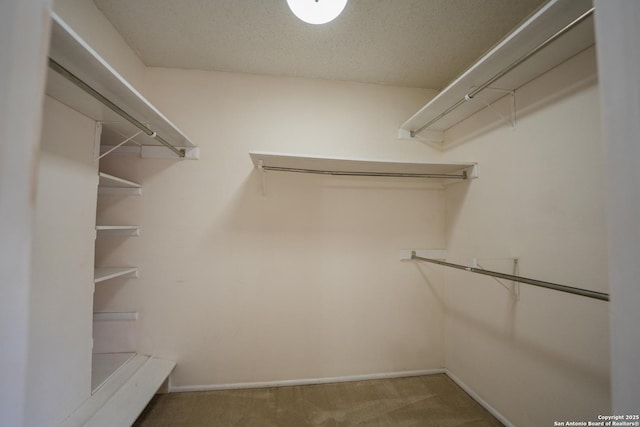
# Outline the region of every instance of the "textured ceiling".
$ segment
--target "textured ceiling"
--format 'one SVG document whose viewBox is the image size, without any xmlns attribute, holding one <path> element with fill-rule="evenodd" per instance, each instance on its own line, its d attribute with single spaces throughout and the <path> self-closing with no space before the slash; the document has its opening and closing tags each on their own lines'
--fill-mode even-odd
<svg viewBox="0 0 640 427">
<path fill-rule="evenodd" d="M 528 15 L 545 1 L 541 0 L 349 0 L 343 13 L 333 22 L 318 26 L 303 23 L 293 16 L 284 0 L 95 0 L 96 4 L 147 66 L 239 72 L 308 77 L 440 89 L 452 80 Z"/>
</svg>

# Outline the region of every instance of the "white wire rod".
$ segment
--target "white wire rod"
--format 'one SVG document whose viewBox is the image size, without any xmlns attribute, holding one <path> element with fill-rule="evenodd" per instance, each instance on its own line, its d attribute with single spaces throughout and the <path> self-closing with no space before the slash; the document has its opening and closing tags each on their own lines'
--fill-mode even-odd
<svg viewBox="0 0 640 427">
<path fill-rule="evenodd" d="M 570 30 L 593 14 L 594 7 L 584 13 L 538 45 L 533 49 L 519 58 L 501 71 L 496 74 L 484 83 L 474 89 L 453 105 L 425 124 L 416 130 L 409 131 L 412 138 L 434 123 L 444 117 L 464 103 L 472 98 L 477 94 L 524 62 Z"/>
<path fill-rule="evenodd" d="M 479 274 L 495 277 L 545 288 L 582 296 L 605 301 L 609 301 L 609 294 L 580 288 L 574 287 L 518 276 L 466 266 L 428 258 L 420 257 L 416 255 L 415 251 L 412 251 L 411 259 L 423 261 L 458 269 Z"/>
<path fill-rule="evenodd" d="M 185 149 L 178 149 L 158 135 L 152 130 L 103 95 L 50 57 L 48 63 L 50 68 L 57 72 L 68 80 L 103 104 L 149 136 L 153 138 L 182 158 L 186 155 Z"/>
<path fill-rule="evenodd" d="M 325 170 L 307 169 L 267 166 L 262 166 L 263 171 L 264 170 L 287 172 L 319 174 L 341 176 L 361 176 L 384 177 L 396 177 L 419 178 L 459 179 L 468 179 L 468 175 L 466 171 L 464 171 L 460 174 L 456 174 L 452 175 L 448 174 L 432 174 L 410 173 L 377 172 L 366 172 L 344 171 L 333 171 Z"/>
</svg>

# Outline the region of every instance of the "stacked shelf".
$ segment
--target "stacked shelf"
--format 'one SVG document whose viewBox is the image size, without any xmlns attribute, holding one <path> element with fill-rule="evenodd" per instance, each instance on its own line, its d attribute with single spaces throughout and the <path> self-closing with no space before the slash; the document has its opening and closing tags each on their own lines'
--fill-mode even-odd
<svg viewBox="0 0 640 427">
<path fill-rule="evenodd" d="M 115 375 L 136 357 L 135 348 L 135 323 L 138 313 L 132 312 L 100 313 L 94 313 L 94 350 L 92 364 L 92 393 L 96 393 Z M 134 182 L 101 172 L 99 176 L 98 194 L 121 196 L 140 195 L 142 191 L 142 186 Z M 94 267 L 94 283 L 100 283 L 117 278 L 134 278 L 138 276 L 138 268 L 131 266 L 125 267 Z M 116 237 L 125 238 L 139 236 L 139 226 L 133 225 L 96 225 L 96 235 L 98 239 Z"/>
<path fill-rule="evenodd" d="M 99 174 L 99 180 L 98 195 L 142 195 L 142 187 L 137 183 L 120 178 L 101 172 Z"/>
<path fill-rule="evenodd" d="M 143 192 L 140 184 L 101 172 L 99 174 L 98 195 L 139 195 Z M 120 277 L 137 277 L 138 271 L 137 267 L 96 267 L 94 271 L 94 283 L 98 283 L 107 280 Z M 132 237 L 139 236 L 139 226 L 131 225 L 96 225 L 96 237 Z"/>
</svg>

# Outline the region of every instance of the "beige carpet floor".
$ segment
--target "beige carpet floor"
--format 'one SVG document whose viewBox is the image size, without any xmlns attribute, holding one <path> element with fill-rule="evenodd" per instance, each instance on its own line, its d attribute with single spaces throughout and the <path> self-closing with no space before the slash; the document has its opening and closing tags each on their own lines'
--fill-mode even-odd
<svg viewBox="0 0 640 427">
<path fill-rule="evenodd" d="M 143 427 L 212 426 L 245 427 L 254 426 L 277 427 L 332 426 L 370 426 L 387 427 L 432 426 L 444 427 L 455 426 L 502 426 L 502 424 L 472 399 L 449 378 L 443 374 L 425 376 L 316 385 L 165 394 L 155 396 L 133 426 Z"/>
</svg>

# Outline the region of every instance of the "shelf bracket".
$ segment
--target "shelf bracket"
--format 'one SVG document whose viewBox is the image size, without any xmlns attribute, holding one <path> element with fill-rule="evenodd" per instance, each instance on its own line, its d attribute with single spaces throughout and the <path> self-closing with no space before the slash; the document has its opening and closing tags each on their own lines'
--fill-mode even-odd
<svg viewBox="0 0 640 427">
<path fill-rule="evenodd" d="M 258 168 L 261 174 L 262 188 L 262 192 L 263 196 L 266 196 L 267 189 L 266 186 L 266 172 L 264 168 L 264 161 L 259 159 L 258 164 Z"/>
<path fill-rule="evenodd" d="M 132 136 L 125 139 L 125 140 L 118 144 L 114 146 L 110 149 L 104 153 L 99 156 L 98 156 L 96 160 L 100 160 L 101 159 L 115 150 L 119 148 L 123 145 L 132 140 L 136 137 L 142 133 L 142 131 L 139 131 L 133 135 Z"/>
<path fill-rule="evenodd" d="M 515 302 L 520 301 L 520 283 L 516 281 L 512 281 L 512 285 L 509 286 L 497 277 L 491 277 L 496 281 L 510 293 L 511 293 L 513 297 Z M 519 258 L 513 258 L 513 265 L 512 274 L 515 276 L 519 276 Z M 486 270 L 483 266 L 479 264 L 477 259 L 473 258 L 472 267 L 481 269 Z"/>
<path fill-rule="evenodd" d="M 510 117 L 508 118 L 501 113 L 494 109 L 491 104 L 478 97 L 478 95 L 471 96 L 470 94 L 465 95 L 465 100 L 468 101 L 477 100 L 488 107 L 492 111 L 513 128 L 515 128 L 516 124 L 516 109 L 515 94 L 515 90 L 503 89 L 487 87 L 483 90 L 490 90 L 504 93 L 509 94 L 510 98 Z M 469 92 L 472 93 L 473 91 Z"/>
</svg>

